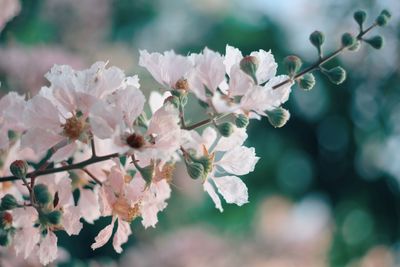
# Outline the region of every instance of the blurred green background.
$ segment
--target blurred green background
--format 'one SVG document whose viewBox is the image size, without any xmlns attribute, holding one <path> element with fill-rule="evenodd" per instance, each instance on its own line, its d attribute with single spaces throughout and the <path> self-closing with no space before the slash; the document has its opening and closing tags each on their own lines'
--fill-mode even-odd
<svg viewBox="0 0 400 267">
<path fill-rule="evenodd" d="M 357 0 L 345 1 L 323 0 L 282 0 L 278 1 L 250 0 L 246 1 L 212 0 L 199 1 L 193 0 L 154 1 L 136 0 L 47 0 L 39 1 L 23 0 L 19 14 L 5 25 L 0 35 L 0 95 L 12 90 L 33 95 L 47 82 L 43 76 L 53 64 L 69 64 L 76 68 L 85 68 L 98 60 L 104 60 L 125 70 L 127 74 L 139 74 L 144 94 L 160 88 L 144 70 L 138 66 L 138 50 L 161 51 L 172 49 L 183 54 L 200 51 L 205 46 L 224 53 L 226 43 L 238 47 L 246 54 L 259 49 L 271 50 L 280 66 L 277 72 L 282 73 L 281 61 L 288 54 L 298 54 L 308 65 L 316 59 L 316 51 L 308 42 L 308 34 L 317 29 L 326 32 L 326 50 L 330 51 L 339 45 L 340 35 L 346 31 L 358 31 L 351 13 L 360 8 L 368 11 L 370 23 L 383 8 L 388 8 L 393 14 L 389 27 L 377 29 L 386 39 L 384 49 L 378 50 L 363 46 L 357 53 L 347 52 L 330 65 L 341 64 L 348 72 L 348 79 L 338 87 L 333 85 L 317 73 L 317 85 L 311 92 L 305 92 L 295 86 L 286 107 L 292 112 L 287 126 L 275 130 L 265 119 L 253 122 L 249 128 L 247 145 L 255 147 L 260 160 L 254 172 L 242 178 L 249 188 L 250 203 L 241 207 L 225 205 L 223 214 L 219 212 L 197 182 L 181 176 L 178 169 L 173 188 L 173 196 L 166 210 L 161 213 L 157 228 L 144 230 L 139 221 L 132 224 L 133 234 L 121 255 L 116 254 L 110 244 L 95 251 L 90 250 L 90 246 L 99 230 L 109 223 L 109 218 L 97 221 L 94 226 L 86 224 L 80 235 L 75 237 L 59 235 L 60 245 L 70 254 L 60 266 L 270 266 L 278 267 L 295 266 L 354 266 L 371 267 L 400 266 L 400 72 L 399 18 L 400 0 Z M 192 109 L 188 116 L 196 117 L 198 110 Z"/>
</svg>

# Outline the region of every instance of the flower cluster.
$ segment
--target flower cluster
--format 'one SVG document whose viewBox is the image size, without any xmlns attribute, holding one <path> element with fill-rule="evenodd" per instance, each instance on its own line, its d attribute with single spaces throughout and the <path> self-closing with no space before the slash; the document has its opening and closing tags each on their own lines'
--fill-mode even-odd
<svg viewBox="0 0 400 267">
<path fill-rule="evenodd" d="M 18 256 L 39 257 L 41 263 L 46 264 L 57 259 L 57 231 L 64 231 L 69 235 L 78 235 L 82 227 L 82 220 L 91 223 L 101 217 L 110 217 L 111 223 L 100 232 L 92 245 L 93 249 L 103 246 L 111 239 L 115 250 L 120 253 L 131 232 L 130 223 L 136 219 L 140 219 L 144 227 L 154 227 L 158 221 L 157 214 L 166 208 L 171 192 L 171 184 L 176 164 L 185 164 L 189 178 L 197 179 L 213 201 L 217 209 L 223 211 L 220 195 L 229 203 L 234 203 L 240 206 L 248 202 L 247 187 L 239 177 L 253 171 L 258 159 L 253 148 L 243 146 L 247 137 L 246 130 L 249 120 L 266 116 L 274 126 L 281 127 L 287 120 L 290 114 L 280 106 L 288 99 L 293 81 L 286 75 L 276 76 L 277 65 L 271 52 L 261 50 L 245 56 L 236 48 L 227 45 L 225 56 L 206 48 L 201 53 L 184 56 L 168 51 L 162 54 L 140 51 L 139 65 L 147 69 L 164 90 L 163 94 L 151 92 L 148 103 L 151 113 L 145 113 L 146 99 L 141 90 L 138 76 L 127 76 L 118 67 L 108 67 L 106 62 L 96 62 L 89 69 L 78 71 L 68 66 L 54 66 L 45 76 L 51 85 L 41 88 L 38 94 L 30 98 L 12 92 L 0 99 L 0 145 L 2 161 L 1 176 L 12 175 L 8 182 L 1 183 L 0 240 L 2 246 L 11 246 Z M 201 106 L 205 108 L 206 120 L 189 125 L 184 113 L 188 98 L 197 98 Z M 281 81 L 287 81 L 284 85 L 274 89 Z"/>
<path fill-rule="evenodd" d="M 316 82 L 310 71 L 318 69 L 335 84 L 343 83 L 346 76 L 344 69 L 338 66 L 327 70 L 322 65 L 345 50 L 355 51 L 363 40 L 374 48 L 381 48 L 382 38 L 363 39 L 363 36 L 376 26 L 385 26 L 391 14 L 384 10 L 371 27 L 364 29 L 365 13 L 356 12 L 355 18 L 361 29 L 357 37 L 347 33 L 343 34 L 340 48 L 326 57 L 322 55 L 323 34 L 319 32 L 312 33 L 309 40 L 317 48 L 319 57 L 316 63 L 301 71 L 301 59 L 291 55 L 284 60 L 288 75 L 277 75 L 277 65 L 271 51 L 258 50 L 245 57 L 239 49 L 227 45 L 225 55 L 206 48 L 201 52 L 182 56 L 168 50 L 162 54 L 140 51 L 139 65 L 146 68 L 163 89 L 162 93 L 152 92 L 147 103 L 137 75 L 128 76 L 118 67 L 109 67 L 106 62 L 97 62 L 88 69 L 79 71 L 65 65 L 55 65 L 45 76 L 50 83 L 31 98 L 12 92 L 0 98 L 0 245 L 9 247 L 26 259 L 33 257 L 45 265 L 57 259 L 57 231 L 63 231 L 70 235 L 78 235 L 82 228 L 82 221 L 92 223 L 101 217 L 110 217 L 111 223 L 99 232 L 91 247 L 96 249 L 106 244 L 111 238 L 114 249 L 120 254 L 131 233 L 130 223 L 137 218 L 146 227 L 155 227 L 158 221 L 158 213 L 167 207 L 176 164 L 185 165 L 188 176 L 197 181 L 209 195 L 218 210 L 223 211 L 221 196 L 226 202 L 240 206 L 248 202 L 248 189 L 240 177 L 252 172 L 258 160 L 254 149 L 244 146 L 247 136 L 246 129 L 250 120 L 266 117 L 273 127 L 282 127 L 289 118 L 289 112 L 281 106 L 288 100 L 292 86 L 296 81 L 304 90 L 310 90 Z M 203 120 L 193 123 L 185 115 L 188 105 L 188 98 L 195 99 L 205 111 Z M 148 106 L 151 112 L 145 112 Z"/>
</svg>

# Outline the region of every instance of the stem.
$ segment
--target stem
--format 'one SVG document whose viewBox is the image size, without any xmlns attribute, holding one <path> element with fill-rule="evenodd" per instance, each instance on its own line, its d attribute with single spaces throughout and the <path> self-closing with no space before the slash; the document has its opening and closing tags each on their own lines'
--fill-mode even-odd
<svg viewBox="0 0 400 267">
<path fill-rule="evenodd" d="M 181 125 L 181 126 L 184 130 L 186 127 L 184 115 L 184 109 L 182 105 L 180 103 L 179 108 L 179 114 Z"/>
<path fill-rule="evenodd" d="M 96 151 L 95 144 L 93 136 L 92 137 L 90 143 L 91 141 L 91 145 L 92 157 L 96 157 L 97 155 L 96 156 Z"/>
<path fill-rule="evenodd" d="M 102 185 L 102 182 L 95 177 L 90 171 L 85 168 L 82 168 L 82 172 L 83 170 L 87 175 L 91 177 L 91 179 L 93 179 L 97 184 Z"/>
<path fill-rule="evenodd" d="M 100 162 L 108 160 L 119 156 L 118 152 L 113 154 L 109 154 L 104 156 L 95 156 L 81 162 L 65 166 L 36 171 L 27 174 L 25 178 L 30 178 L 34 177 L 39 176 L 65 171 L 77 169 L 81 169 L 89 165 Z M 6 176 L 0 178 L 0 182 L 2 182 L 18 180 L 20 178 L 13 176 Z"/>
<path fill-rule="evenodd" d="M 320 68 L 320 66 L 326 63 L 341 54 L 347 47 L 342 46 L 327 56 L 321 58 L 316 62 L 307 68 L 300 72 L 292 78 L 284 81 L 272 87 L 273 90 L 277 89 L 282 86 L 299 78 L 300 78 L 306 74 Z M 375 27 L 378 25 L 375 23 L 371 25 L 371 26 L 364 30 L 359 33 L 356 37 L 357 41 L 361 41 L 363 36 Z"/>
</svg>

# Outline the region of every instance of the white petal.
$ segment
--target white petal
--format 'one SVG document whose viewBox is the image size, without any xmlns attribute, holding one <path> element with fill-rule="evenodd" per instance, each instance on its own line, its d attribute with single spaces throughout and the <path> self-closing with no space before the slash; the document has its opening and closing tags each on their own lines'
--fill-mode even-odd
<svg viewBox="0 0 400 267">
<path fill-rule="evenodd" d="M 248 191 L 246 186 L 241 179 L 235 176 L 225 176 L 223 177 L 213 178 L 213 180 L 217 187 L 218 188 L 218 192 L 223 196 L 227 203 L 233 203 L 239 205 L 237 206 L 242 206 L 243 204 L 248 203 Z"/>
<path fill-rule="evenodd" d="M 82 189 L 81 191 L 80 189 L 80 197 L 78 203 L 78 208 L 79 206 L 82 213 L 82 218 L 89 223 L 93 223 L 94 221 L 95 220 L 99 218 L 100 214 L 99 205 L 97 195 L 95 191 L 90 190 L 86 189 Z"/>
<path fill-rule="evenodd" d="M 242 146 L 232 149 L 225 153 L 220 161 L 218 161 L 217 166 L 221 167 L 227 172 L 231 174 L 242 175 L 248 174 L 254 170 L 255 165 L 259 159 L 255 154 L 255 149 Z"/>
<path fill-rule="evenodd" d="M 226 69 L 226 73 L 230 76 L 231 76 L 231 70 L 232 66 L 233 66 L 240 63 L 240 60 L 244 57 L 239 49 L 232 46 L 226 45 L 226 51 L 224 61 L 223 60 Z"/>
<path fill-rule="evenodd" d="M 69 158 L 73 155 L 77 148 L 77 146 L 76 142 L 73 142 L 59 149 L 51 156 L 50 161 L 54 161 L 57 162 L 68 159 Z"/>
<path fill-rule="evenodd" d="M 29 147 L 33 149 L 36 153 L 40 154 L 47 151 L 49 149 L 64 139 L 66 138 L 60 135 L 54 134 L 43 129 L 35 128 L 31 128 L 22 136 L 21 143 L 21 147 Z"/>
<path fill-rule="evenodd" d="M 115 250 L 117 253 L 121 253 L 122 251 L 122 247 L 120 246 L 128 241 L 129 234 L 130 235 L 132 232 L 129 223 L 122 220 L 123 219 L 118 219 L 118 226 L 115 234 L 113 240 L 113 246 Z"/>
<path fill-rule="evenodd" d="M 214 149 L 214 151 L 228 151 L 234 148 L 234 147 L 241 146 L 247 138 L 248 136 L 246 132 L 246 129 L 242 128 L 235 128 L 234 132 L 228 137 L 221 137 L 218 143 Z"/>
<path fill-rule="evenodd" d="M 163 95 L 158 92 L 154 91 L 153 90 L 150 94 L 149 99 L 149 103 L 150 109 L 153 115 L 158 109 L 159 109 L 163 106 L 164 102 L 167 97 L 171 96 L 171 93 L 168 91 L 166 91 Z"/>
<path fill-rule="evenodd" d="M 27 127 L 34 127 L 43 129 L 47 129 L 53 131 L 57 131 L 61 126 L 58 109 L 54 106 L 52 102 L 44 97 L 38 95 L 28 101 L 26 110 L 24 114 L 24 122 Z"/>
<path fill-rule="evenodd" d="M 91 109 L 89 114 L 91 129 L 95 135 L 99 138 L 103 139 L 110 138 L 114 132 L 117 126 L 122 120 L 122 114 L 121 110 L 112 105 L 102 101 L 98 101 L 97 103 L 93 105 Z"/>
<path fill-rule="evenodd" d="M 270 51 L 259 50 L 258 52 L 253 52 L 249 55 L 254 56 L 258 59 L 259 63 L 256 73 L 257 80 L 259 84 L 261 84 L 267 81 L 276 75 L 277 68 L 277 64 L 275 61 L 274 57 Z"/>
<path fill-rule="evenodd" d="M 45 238 L 41 241 L 40 246 L 38 252 L 38 254 L 41 264 L 46 265 L 51 262 L 57 259 L 57 254 L 58 250 L 57 243 L 57 238 L 55 234 L 51 231 L 48 231 L 48 232 Z"/>
<path fill-rule="evenodd" d="M 62 220 L 62 224 L 64 228 L 68 235 L 78 235 L 81 230 L 83 226 L 81 222 L 80 223 L 81 213 L 79 207 L 71 206 L 64 208 Z"/>
<path fill-rule="evenodd" d="M 92 244 L 91 247 L 94 250 L 105 245 L 111 237 L 113 230 L 115 221 L 115 217 L 113 217 L 112 220 L 111 224 L 107 226 L 99 232 L 99 233 L 95 238 L 95 243 Z"/>
<path fill-rule="evenodd" d="M 223 212 L 223 210 L 222 206 L 221 201 L 214 188 L 208 180 L 206 180 L 203 185 L 204 190 L 207 192 L 215 204 L 216 208 L 222 212 Z"/>
<path fill-rule="evenodd" d="M 22 228 L 19 230 L 17 230 L 14 236 L 13 244 L 17 257 L 20 253 L 24 253 L 23 254 L 24 259 L 28 258 L 32 252 L 36 245 L 40 240 L 40 235 L 38 230 L 39 229 L 32 226 L 26 225 L 26 226 Z"/>
</svg>

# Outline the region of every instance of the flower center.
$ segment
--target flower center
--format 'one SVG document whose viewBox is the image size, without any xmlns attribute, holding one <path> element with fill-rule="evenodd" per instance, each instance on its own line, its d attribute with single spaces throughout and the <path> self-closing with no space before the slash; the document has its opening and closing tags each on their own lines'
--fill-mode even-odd
<svg viewBox="0 0 400 267">
<path fill-rule="evenodd" d="M 75 116 L 72 117 L 66 120 L 65 124 L 62 126 L 64 135 L 68 137 L 70 139 L 75 140 L 79 139 L 85 128 L 85 124 L 83 120 L 78 118 Z"/>
<path fill-rule="evenodd" d="M 131 148 L 138 149 L 144 146 L 145 142 L 144 137 L 135 133 L 130 135 L 126 138 L 126 142 Z"/>
<path fill-rule="evenodd" d="M 188 79 L 180 79 L 176 82 L 175 87 L 175 89 L 182 90 L 186 91 L 189 90 L 189 84 L 187 80 Z"/>
<path fill-rule="evenodd" d="M 113 212 L 125 221 L 130 222 L 134 219 L 139 215 L 139 206 L 136 204 L 132 206 L 128 204 L 127 200 L 123 197 L 119 197 L 115 203 L 113 205 Z"/>
</svg>

